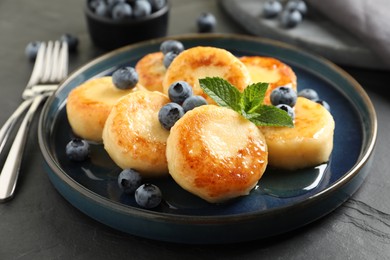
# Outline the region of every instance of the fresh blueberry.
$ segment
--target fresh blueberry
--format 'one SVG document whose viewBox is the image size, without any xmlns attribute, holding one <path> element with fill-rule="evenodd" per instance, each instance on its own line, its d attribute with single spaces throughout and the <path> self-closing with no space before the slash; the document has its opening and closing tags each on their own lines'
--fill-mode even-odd
<svg viewBox="0 0 390 260">
<path fill-rule="evenodd" d="M 203 12 L 197 19 L 197 24 L 198 32 L 203 33 L 210 32 L 214 31 L 217 23 L 217 21 L 215 17 L 212 13 L 208 12 Z"/>
<path fill-rule="evenodd" d="M 89 156 L 90 150 L 89 144 L 87 141 L 77 138 L 73 138 L 66 146 L 66 154 L 69 159 L 73 161 L 82 161 L 86 160 Z"/>
<path fill-rule="evenodd" d="M 94 13 L 99 16 L 104 17 L 108 17 L 110 13 L 109 10 L 107 3 L 103 0 L 94 0 L 89 2 L 89 6 Z"/>
<path fill-rule="evenodd" d="M 298 92 L 298 96 L 301 97 L 307 98 L 307 99 L 311 100 L 315 100 L 319 99 L 319 96 L 317 92 L 313 89 L 309 88 L 305 88 Z"/>
<path fill-rule="evenodd" d="M 275 88 L 271 93 L 270 98 L 272 105 L 276 106 L 280 104 L 285 104 L 294 107 L 296 103 L 297 99 L 297 94 L 295 90 L 290 87 L 284 86 L 280 86 L 282 87 Z"/>
<path fill-rule="evenodd" d="M 130 89 L 135 87 L 138 82 L 139 78 L 138 79 L 138 74 L 134 68 L 132 67 L 122 67 L 114 72 L 112 76 L 112 79 L 115 86 L 120 89 Z"/>
<path fill-rule="evenodd" d="M 122 3 L 126 3 L 126 0 L 102 0 L 105 1 L 106 5 L 107 5 L 107 9 L 110 14 L 112 13 L 113 9 L 117 4 Z"/>
<path fill-rule="evenodd" d="M 317 99 L 319 100 L 315 100 L 315 102 L 320 104 L 330 112 L 331 112 L 331 109 L 329 103 L 328 104 L 325 100 Z"/>
<path fill-rule="evenodd" d="M 196 107 L 208 104 L 205 98 L 201 96 L 197 95 L 193 95 L 184 100 L 182 106 L 185 112 L 186 112 L 195 108 Z"/>
<path fill-rule="evenodd" d="M 297 10 L 290 10 L 284 9 L 286 10 L 283 10 L 280 16 L 280 22 L 282 26 L 282 27 L 287 28 L 287 29 L 296 27 L 296 26 L 302 22 L 303 18 L 301 13 Z"/>
<path fill-rule="evenodd" d="M 28 43 L 25 49 L 25 53 L 27 57 L 31 60 L 35 60 L 40 46 L 41 46 L 41 42 L 39 41 L 33 41 Z"/>
<path fill-rule="evenodd" d="M 276 106 L 278 108 L 283 110 L 287 112 L 290 117 L 294 120 L 295 118 L 295 113 L 292 107 L 288 105 L 284 104 L 280 104 Z"/>
<path fill-rule="evenodd" d="M 170 85 L 168 91 L 168 95 L 171 101 L 181 105 L 188 97 L 192 96 L 193 92 L 193 90 L 191 86 L 185 81 L 176 81 Z"/>
<path fill-rule="evenodd" d="M 151 5 L 152 9 L 152 12 L 155 12 L 163 8 L 166 4 L 166 0 L 148 0 Z"/>
<path fill-rule="evenodd" d="M 285 10 L 296 10 L 300 12 L 303 16 L 307 14 L 307 6 L 305 1 L 301 0 L 290 0 L 286 3 L 285 8 Z"/>
<path fill-rule="evenodd" d="M 184 50 L 184 46 L 182 42 L 175 40 L 165 40 L 167 41 L 163 41 L 160 45 L 160 50 L 164 55 L 168 53 L 169 52 L 179 53 L 183 51 Z"/>
<path fill-rule="evenodd" d="M 124 191 L 122 192 L 129 194 L 134 193 L 136 189 L 140 186 L 142 182 L 142 178 L 139 172 L 136 171 L 132 169 L 126 169 L 122 170 L 118 177 L 118 183 L 119 187 Z"/>
<path fill-rule="evenodd" d="M 108 13 L 108 5 L 106 1 L 104 0 L 91 0 L 89 1 L 88 2 L 88 6 L 91 11 L 97 15 L 102 16 L 106 16 Z"/>
<path fill-rule="evenodd" d="M 263 13 L 264 17 L 269 18 L 273 18 L 279 15 L 283 8 L 283 6 L 281 2 L 277 0 L 269 0 L 265 2 L 263 8 Z"/>
<path fill-rule="evenodd" d="M 158 117 L 160 123 L 166 130 L 170 130 L 173 125 L 184 115 L 184 111 L 183 107 L 176 103 L 171 102 L 166 104 L 159 110 Z"/>
<path fill-rule="evenodd" d="M 133 12 L 133 17 L 136 18 L 140 18 L 145 17 L 151 14 L 152 10 L 151 4 L 146 0 L 139 0 L 134 3 Z"/>
<path fill-rule="evenodd" d="M 96 8 L 95 13 L 100 16 L 105 17 L 109 15 L 107 4 L 103 2 L 101 2 Z"/>
<path fill-rule="evenodd" d="M 179 53 L 171 51 L 171 52 L 166 53 L 163 58 L 163 63 L 165 68 L 168 68 L 172 62 L 178 55 Z"/>
<path fill-rule="evenodd" d="M 95 12 L 97 7 L 102 3 L 106 4 L 105 3 L 105 1 L 103 0 L 90 0 L 89 2 L 88 0 L 88 5 L 89 9 L 93 12 Z"/>
<path fill-rule="evenodd" d="M 133 14 L 133 10 L 130 4 L 124 2 L 120 2 L 116 4 L 115 5 L 112 9 L 111 15 L 113 20 L 122 20 L 126 19 L 131 18 Z"/>
<path fill-rule="evenodd" d="M 144 208 L 154 208 L 158 206 L 161 203 L 162 199 L 162 195 L 161 191 L 156 185 L 149 183 L 145 183 L 136 189 L 135 194 L 135 200 L 138 205 Z"/>
<path fill-rule="evenodd" d="M 67 33 L 61 35 L 60 40 L 66 42 L 68 45 L 68 50 L 72 52 L 76 51 L 77 48 L 79 43 L 79 39 L 75 36 L 71 34 Z"/>
</svg>

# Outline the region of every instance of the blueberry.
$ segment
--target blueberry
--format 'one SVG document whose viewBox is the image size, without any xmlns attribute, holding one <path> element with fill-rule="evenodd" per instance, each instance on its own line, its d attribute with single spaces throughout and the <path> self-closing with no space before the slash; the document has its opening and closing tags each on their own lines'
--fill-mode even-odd
<svg viewBox="0 0 390 260">
<path fill-rule="evenodd" d="M 66 146 L 66 154 L 69 159 L 73 161 L 82 161 L 86 160 L 89 156 L 90 150 L 89 144 L 87 141 L 77 138 L 73 138 Z"/>
<path fill-rule="evenodd" d="M 193 95 L 184 100 L 182 106 L 184 110 L 184 112 L 186 112 L 193 109 L 193 108 L 204 105 L 207 105 L 207 102 L 205 98 L 201 96 L 197 95 Z"/>
<path fill-rule="evenodd" d="M 28 43 L 25 49 L 25 53 L 27 57 L 31 60 L 35 60 L 40 46 L 41 46 L 41 42 L 39 41 L 33 41 Z"/>
<path fill-rule="evenodd" d="M 184 46 L 182 42 L 175 40 L 166 40 L 160 44 L 160 50 L 164 55 L 168 53 L 169 52 L 179 53 L 183 51 L 184 50 Z"/>
<path fill-rule="evenodd" d="M 108 12 L 108 5 L 106 1 L 104 0 L 91 0 L 89 1 L 88 2 L 88 6 L 91 11 L 97 15 L 102 16 L 107 16 Z"/>
<path fill-rule="evenodd" d="M 287 112 L 290 117 L 294 120 L 295 116 L 295 113 L 292 107 L 288 105 L 284 104 L 280 104 L 276 106 L 278 108 L 283 110 Z"/>
<path fill-rule="evenodd" d="M 171 51 L 173 52 L 169 52 L 164 55 L 163 59 L 163 63 L 165 68 L 168 68 L 172 62 L 178 55 L 178 54 L 179 53 Z"/>
<path fill-rule="evenodd" d="M 138 82 L 139 78 L 138 79 L 138 74 L 134 68 L 132 67 L 122 67 L 114 72 L 112 76 L 112 79 L 115 86 L 120 89 L 130 89 L 135 87 Z"/>
<path fill-rule="evenodd" d="M 293 28 L 297 26 L 298 24 L 302 22 L 303 18 L 301 13 L 297 10 L 290 10 L 284 9 L 286 10 L 283 10 L 280 16 L 280 20 L 282 27 L 287 28 Z"/>
<path fill-rule="evenodd" d="M 162 195 L 161 191 L 156 185 L 149 183 L 145 183 L 136 189 L 135 194 L 135 200 L 138 205 L 144 208 L 154 208 L 158 206 L 161 203 L 162 199 Z"/>
<path fill-rule="evenodd" d="M 152 7 L 150 3 L 146 0 L 139 0 L 134 3 L 133 12 L 133 16 L 134 18 L 138 18 L 145 17 L 151 14 L 152 10 Z"/>
<path fill-rule="evenodd" d="M 117 4 L 122 3 L 126 3 L 126 0 L 102 0 L 105 1 L 106 5 L 107 5 L 107 9 L 110 14 L 112 13 L 113 9 Z"/>
<path fill-rule="evenodd" d="M 113 20 L 122 20 L 126 19 L 131 18 L 133 14 L 133 10 L 130 4 L 124 2 L 120 2 L 116 4 L 115 5 L 112 9 L 111 15 Z"/>
<path fill-rule="evenodd" d="M 295 90 L 294 90 L 290 87 L 284 86 L 280 86 L 282 87 L 275 88 L 271 93 L 270 98 L 272 105 L 276 106 L 280 104 L 284 104 L 288 105 L 292 107 L 295 106 L 297 98 L 297 94 Z"/>
<path fill-rule="evenodd" d="M 166 0 L 148 0 L 151 5 L 153 13 L 154 12 L 155 12 L 163 8 L 166 4 Z"/>
<path fill-rule="evenodd" d="M 307 14 L 307 6 L 305 1 L 301 0 L 290 0 L 286 3 L 285 8 L 285 10 L 296 10 L 300 12 L 303 16 Z"/>
<path fill-rule="evenodd" d="M 96 15 L 103 17 L 108 17 L 109 15 L 109 9 L 106 3 L 102 0 L 97 0 L 93 10 Z"/>
<path fill-rule="evenodd" d="M 197 19 L 197 24 L 198 32 L 202 33 L 214 31 L 217 23 L 217 21 L 215 17 L 212 13 L 208 12 L 203 12 Z"/>
<path fill-rule="evenodd" d="M 166 130 L 170 130 L 173 125 L 184 115 L 184 111 L 183 107 L 176 103 L 170 102 L 165 105 L 159 110 L 158 117 L 160 123 Z"/>
<path fill-rule="evenodd" d="M 61 34 L 60 40 L 66 42 L 67 42 L 68 46 L 68 50 L 72 52 L 76 51 L 77 47 L 78 47 L 79 41 L 77 37 L 71 34 L 67 33 L 66 33 L 62 35 Z"/>
<path fill-rule="evenodd" d="M 88 0 L 88 5 L 89 9 L 93 12 L 95 12 L 97 7 L 101 4 L 103 4 L 101 3 L 105 4 L 105 1 L 103 0 L 90 0 L 89 2 Z"/>
<path fill-rule="evenodd" d="M 315 100 L 315 102 L 320 104 L 330 112 L 331 112 L 331 109 L 329 103 L 328 104 L 325 100 L 317 99 L 319 100 Z"/>
<path fill-rule="evenodd" d="M 134 193 L 136 189 L 140 186 L 142 182 L 142 178 L 139 172 L 136 171 L 132 169 L 126 169 L 122 170 L 118 177 L 118 183 L 119 187 L 124 191 L 122 192 L 129 194 Z"/>
<path fill-rule="evenodd" d="M 193 93 L 193 89 L 192 88 L 187 82 L 183 81 L 176 81 L 170 85 L 168 91 L 168 95 L 171 101 L 174 102 L 178 104 L 182 104 L 184 101 L 186 99 L 191 96 L 192 96 Z"/>
<path fill-rule="evenodd" d="M 263 8 L 263 13 L 264 17 L 269 18 L 273 18 L 275 17 L 282 11 L 283 7 L 281 2 L 277 0 L 269 0 L 265 2 Z"/>
<path fill-rule="evenodd" d="M 305 88 L 298 92 L 298 96 L 301 97 L 307 98 L 307 99 L 311 100 L 315 100 L 319 99 L 319 96 L 317 92 L 313 89 L 309 88 Z"/>
</svg>

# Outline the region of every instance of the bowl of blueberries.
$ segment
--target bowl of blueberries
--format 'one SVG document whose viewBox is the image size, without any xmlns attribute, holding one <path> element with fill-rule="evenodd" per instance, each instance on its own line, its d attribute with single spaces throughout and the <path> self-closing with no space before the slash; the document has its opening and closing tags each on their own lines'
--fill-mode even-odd
<svg viewBox="0 0 390 260">
<path fill-rule="evenodd" d="M 98 47 L 107 50 L 112 50 L 126 45 L 145 40 L 166 36 L 168 27 L 169 10 L 170 10 L 169 0 L 86 0 L 84 11 L 88 29 L 92 42 Z"/>
</svg>

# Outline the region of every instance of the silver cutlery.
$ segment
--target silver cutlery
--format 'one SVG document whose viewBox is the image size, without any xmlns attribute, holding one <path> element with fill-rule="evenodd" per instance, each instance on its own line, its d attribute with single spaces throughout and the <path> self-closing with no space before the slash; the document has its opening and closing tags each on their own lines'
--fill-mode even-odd
<svg viewBox="0 0 390 260">
<path fill-rule="evenodd" d="M 68 74 L 68 47 L 66 42 L 56 41 L 50 41 L 46 43 L 42 42 L 37 55 L 32 74 L 28 83 L 22 94 L 24 100 L 6 122 L 0 130 L 0 153 L 2 153 L 4 146 L 8 140 L 11 131 L 22 114 L 28 108 L 19 128 L 8 154 L 0 175 L 0 202 L 6 201 L 12 198 L 13 196 L 17 181 L 21 162 L 29 128 L 32 120 L 41 103 L 56 90 L 59 84 Z"/>
</svg>

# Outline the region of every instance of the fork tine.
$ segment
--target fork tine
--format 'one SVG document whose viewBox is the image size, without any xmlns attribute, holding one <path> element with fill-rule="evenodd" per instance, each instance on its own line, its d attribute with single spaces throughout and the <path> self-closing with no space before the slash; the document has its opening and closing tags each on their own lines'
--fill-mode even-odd
<svg viewBox="0 0 390 260">
<path fill-rule="evenodd" d="M 51 62 L 50 66 L 51 68 L 49 78 L 49 82 L 54 82 L 58 80 L 59 76 L 60 69 L 58 65 L 59 64 L 60 54 L 60 47 L 61 43 L 60 41 L 56 41 L 52 50 Z"/>
<path fill-rule="evenodd" d="M 63 50 L 62 51 L 63 58 L 64 64 L 63 62 L 62 79 L 63 79 L 68 76 L 69 62 L 69 47 L 67 42 L 64 42 Z"/>
<path fill-rule="evenodd" d="M 30 87 L 38 83 L 41 74 L 42 74 L 44 59 L 45 58 L 46 44 L 43 42 L 42 42 L 37 54 L 36 60 L 35 61 L 33 70 L 28 83 L 27 82 L 27 87 Z"/>
<path fill-rule="evenodd" d="M 52 60 L 53 58 L 53 42 L 51 41 L 49 41 L 47 45 L 47 48 L 45 54 L 45 58 L 43 66 L 43 74 L 41 78 L 40 77 L 40 82 L 48 82 L 50 78 L 51 72 L 53 67 L 52 63 L 53 64 Z"/>
<path fill-rule="evenodd" d="M 58 69 L 58 76 L 57 81 L 61 81 L 62 80 L 67 76 L 68 72 L 68 46 L 67 42 L 63 41 L 62 43 L 62 47 L 60 51 L 59 61 L 58 64 L 59 64 Z"/>
</svg>

